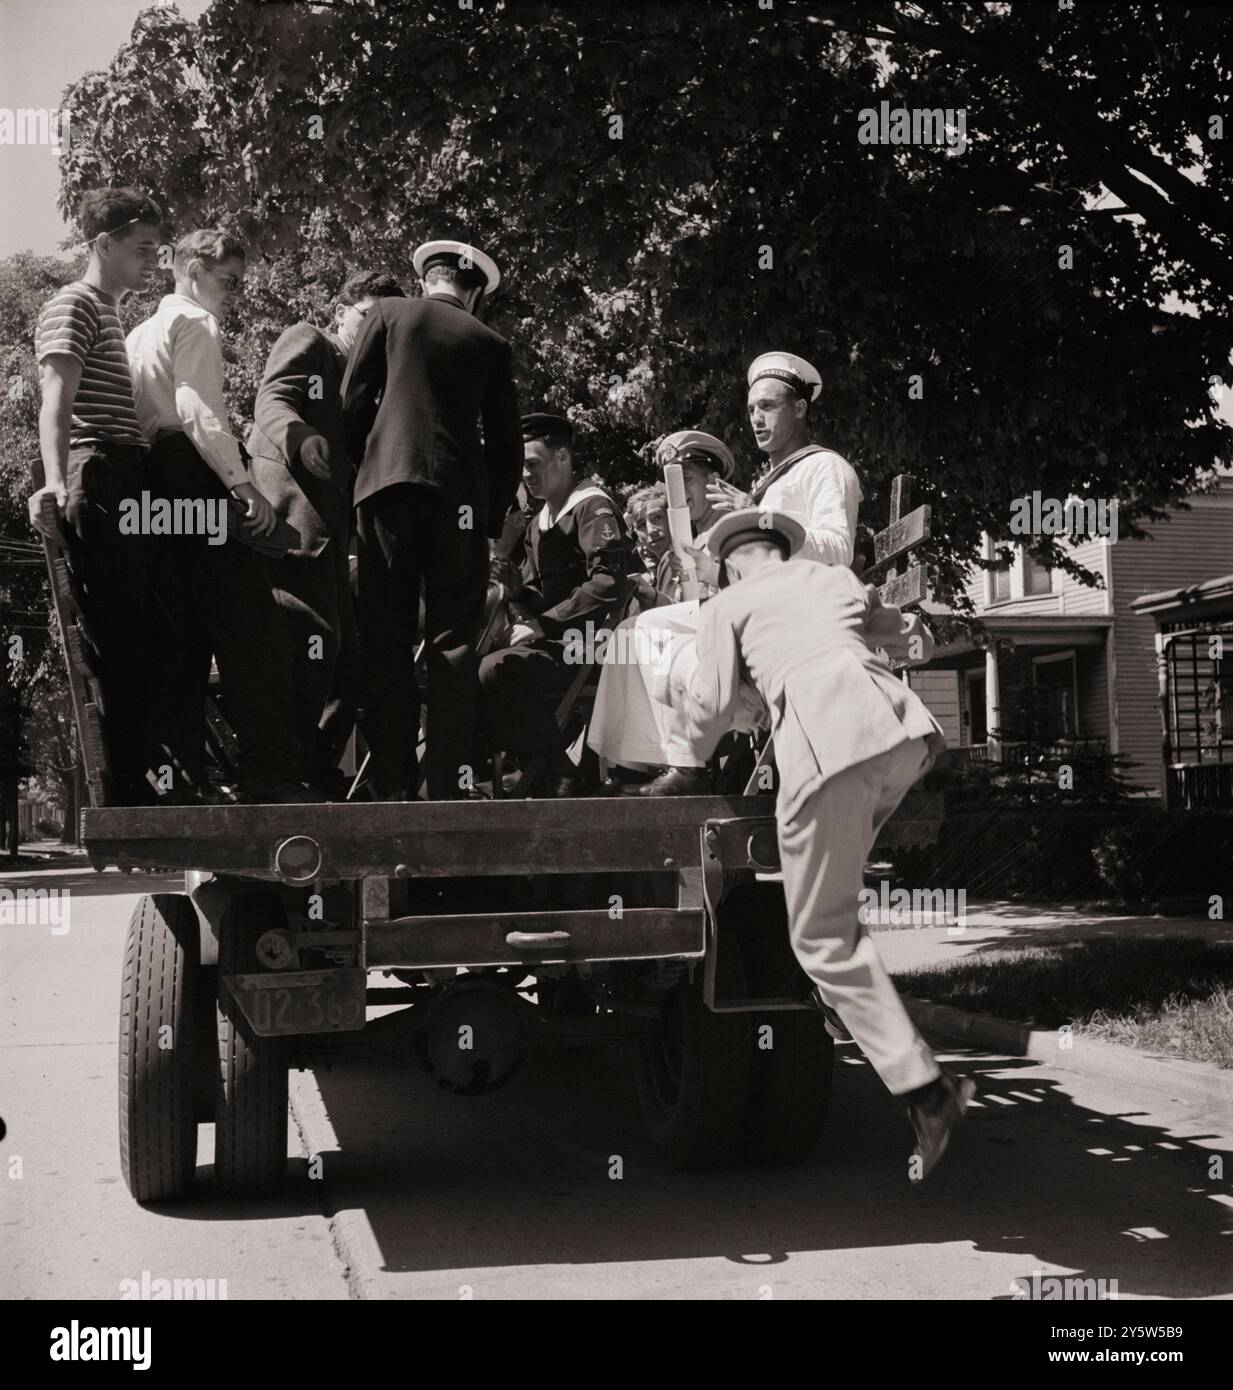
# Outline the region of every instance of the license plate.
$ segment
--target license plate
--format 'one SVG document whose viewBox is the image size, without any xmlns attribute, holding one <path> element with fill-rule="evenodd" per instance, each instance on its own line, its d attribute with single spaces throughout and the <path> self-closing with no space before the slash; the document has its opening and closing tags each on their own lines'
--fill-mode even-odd
<svg viewBox="0 0 1233 1390">
<path fill-rule="evenodd" d="M 324 1033 L 362 1029 L 365 1021 L 366 971 L 361 968 L 343 968 L 334 970 L 228 975 L 225 982 L 254 1032 L 260 1036 Z"/>
</svg>

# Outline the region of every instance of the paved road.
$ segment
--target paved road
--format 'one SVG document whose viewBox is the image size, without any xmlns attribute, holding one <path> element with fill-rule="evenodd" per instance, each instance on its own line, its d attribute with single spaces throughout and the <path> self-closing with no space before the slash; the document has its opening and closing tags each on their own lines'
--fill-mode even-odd
<svg viewBox="0 0 1233 1390">
<path fill-rule="evenodd" d="M 133 1203 L 121 1178 L 117 1137 L 117 1044 L 120 977 L 124 933 L 139 887 L 157 891 L 182 887 L 183 877 L 156 878 L 79 870 L 0 878 L 0 887 L 33 886 L 70 890 L 68 931 L 57 935 L 49 925 L 0 925 L 0 1110 L 9 1131 L 0 1149 L 0 1221 L 4 1258 L 0 1263 L 0 1298 L 118 1298 L 125 1279 L 214 1279 L 214 1293 L 237 1298 L 348 1298 L 348 1287 L 315 1186 L 301 1172 L 278 1201 L 227 1207 L 209 1197 L 214 1128 L 199 1128 L 198 1178 L 203 1180 L 201 1201 L 146 1210 Z M 11 1177 L 13 1159 L 20 1158 L 21 1178 Z M 291 1133 L 291 1152 L 301 1153 L 298 1135 Z"/>
<path fill-rule="evenodd" d="M 0 927 L 2 1113 L 10 1126 L 0 1159 L 21 1155 L 24 1176 L 0 1184 L 6 1256 L 0 1291 L 5 1297 L 114 1297 L 120 1280 L 142 1276 L 227 1279 L 230 1298 L 903 1298 L 1000 1299 L 1037 1270 L 1118 1281 L 1120 1298 L 1229 1297 L 1233 1292 L 1233 1119 L 1019 1059 L 975 1051 L 946 1054 L 979 1084 L 982 1098 L 946 1165 L 923 1192 L 906 1184 L 909 1127 L 862 1060 L 843 1048 L 827 1138 L 811 1164 L 791 1172 L 678 1175 L 668 1171 L 643 1139 L 629 1087 L 616 1057 L 579 1051 L 547 1059 L 495 1095 L 467 1100 L 441 1095 L 423 1074 L 400 1065 L 341 1061 L 332 1068 L 294 1074 L 290 1184 L 276 1202 L 232 1205 L 210 1198 L 210 1129 L 203 1126 L 199 1162 L 200 1201 L 148 1212 L 133 1205 L 120 1179 L 115 1134 L 116 1001 L 122 935 L 140 880 L 76 872 L 59 880 L 74 891 L 70 932 L 56 936 L 44 925 Z M 309 1180 L 306 1156 L 320 1155 L 323 1177 Z"/>
</svg>

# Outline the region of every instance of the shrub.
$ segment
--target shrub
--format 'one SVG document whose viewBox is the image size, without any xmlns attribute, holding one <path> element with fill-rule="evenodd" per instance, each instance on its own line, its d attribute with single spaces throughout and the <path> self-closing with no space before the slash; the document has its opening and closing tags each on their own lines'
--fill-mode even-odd
<svg viewBox="0 0 1233 1390">
<path fill-rule="evenodd" d="M 948 791 L 947 810 L 936 845 L 894 854 L 895 871 L 904 883 L 962 887 L 973 897 L 1018 897 L 1048 901 L 1099 899 L 1127 903 L 1187 896 L 1233 898 L 1233 816 L 1220 813 L 1167 812 L 1158 806 L 1130 803 L 1113 807 L 999 806 L 954 811 Z"/>
</svg>

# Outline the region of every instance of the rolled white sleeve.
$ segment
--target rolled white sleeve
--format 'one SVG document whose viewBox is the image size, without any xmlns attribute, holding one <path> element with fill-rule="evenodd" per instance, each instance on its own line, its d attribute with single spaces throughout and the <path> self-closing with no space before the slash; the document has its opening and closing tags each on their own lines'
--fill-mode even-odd
<svg viewBox="0 0 1233 1390">
<path fill-rule="evenodd" d="M 185 432 L 197 450 L 228 489 L 251 480 L 243 464 L 238 442 L 228 428 L 224 389 L 222 353 L 216 330 L 208 319 L 184 317 L 176 319 L 171 342 L 176 411 Z"/>
</svg>

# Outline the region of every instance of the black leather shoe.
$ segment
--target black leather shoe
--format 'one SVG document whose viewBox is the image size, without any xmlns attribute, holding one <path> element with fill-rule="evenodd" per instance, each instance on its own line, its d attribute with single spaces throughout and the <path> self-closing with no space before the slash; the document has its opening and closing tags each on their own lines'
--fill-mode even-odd
<svg viewBox="0 0 1233 1390">
<path fill-rule="evenodd" d="M 502 778 L 502 791 L 504 796 L 508 797 L 517 791 L 520 796 L 535 794 L 537 784 L 542 783 L 542 772 L 529 776 L 521 770 L 505 774 Z"/>
<path fill-rule="evenodd" d="M 656 797 L 683 795 L 711 795 L 713 786 L 709 775 L 704 768 L 669 768 L 647 784 L 629 789 L 632 794 Z"/>
<path fill-rule="evenodd" d="M 628 769 L 614 765 L 596 790 L 597 795 L 635 794 L 638 786 L 645 785 L 653 779 L 654 774 L 641 770 Z"/>
<path fill-rule="evenodd" d="M 579 797 L 584 795 L 579 777 L 566 775 L 552 779 L 550 796 L 560 799 Z"/>
<path fill-rule="evenodd" d="M 917 1094 L 917 1099 L 909 1103 L 908 1111 L 916 1137 L 909 1179 L 915 1184 L 923 1183 L 945 1153 L 953 1131 L 962 1119 L 976 1092 L 976 1084 L 969 1078 L 957 1079 L 944 1071 L 939 1078 Z"/>
</svg>

